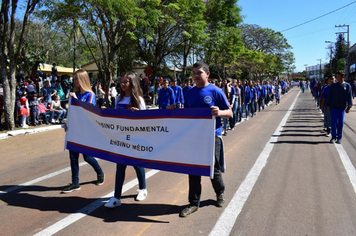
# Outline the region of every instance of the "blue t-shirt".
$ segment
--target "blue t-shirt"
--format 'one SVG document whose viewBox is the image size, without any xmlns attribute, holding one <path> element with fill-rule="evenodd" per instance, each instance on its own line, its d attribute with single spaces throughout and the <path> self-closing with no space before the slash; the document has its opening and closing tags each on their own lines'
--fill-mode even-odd
<svg viewBox="0 0 356 236">
<path fill-rule="evenodd" d="M 174 103 L 178 105 L 183 104 L 184 104 L 184 100 L 182 88 L 180 86 L 176 85 L 177 86 L 172 86 L 171 89 L 172 89 L 174 93 L 175 101 Z"/>
<path fill-rule="evenodd" d="M 166 109 L 166 106 L 174 105 L 175 103 L 174 91 L 169 87 L 166 90 L 164 87 L 160 89 L 158 101 L 159 107 L 161 109 Z"/>
<path fill-rule="evenodd" d="M 80 101 L 92 104 L 95 106 L 96 104 L 96 97 L 94 93 L 95 92 L 89 91 L 87 91 L 82 94 L 78 93 L 77 96 L 78 100 L 80 100 Z"/>
<path fill-rule="evenodd" d="M 229 104 L 224 93 L 218 88 L 213 85 L 210 84 L 202 88 L 196 87 L 194 87 L 187 91 L 185 103 L 185 108 L 210 108 L 211 106 L 215 106 L 219 107 L 220 110 L 226 110 L 230 108 Z M 222 128 L 221 117 L 216 117 L 216 128 L 215 132 L 216 136 L 221 136 L 222 132 Z"/>
<path fill-rule="evenodd" d="M 330 89 L 330 86 L 326 86 L 323 91 L 323 96 L 322 97 L 326 99 L 327 99 Z"/>
<path fill-rule="evenodd" d="M 188 90 L 192 88 L 192 86 L 187 86 L 189 87 L 183 87 L 183 96 L 185 100 L 186 98 L 186 94 Z"/>
<path fill-rule="evenodd" d="M 50 87 L 42 87 L 40 91 L 43 95 L 44 101 L 45 102 L 51 103 L 52 101 L 52 100 L 51 96 L 54 91 L 54 88 Z"/>
<path fill-rule="evenodd" d="M 251 94 L 252 96 L 251 90 L 248 85 L 247 87 L 246 85 L 245 90 L 245 104 L 247 104 L 251 102 L 252 97 Z"/>
</svg>

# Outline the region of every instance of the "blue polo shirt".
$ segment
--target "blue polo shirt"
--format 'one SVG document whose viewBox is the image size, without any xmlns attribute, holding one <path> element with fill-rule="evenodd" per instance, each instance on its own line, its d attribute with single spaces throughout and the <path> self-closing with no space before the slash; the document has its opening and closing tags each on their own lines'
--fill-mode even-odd
<svg viewBox="0 0 356 236">
<path fill-rule="evenodd" d="M 209 108 L 212 106 L 217 106 L 221 110 L 226 110 L 230 108 L 229 104 L 224 93 L 220 89 L 213 85 L 209 84 L 202 88 L 194 87 L 187 91 L 186 97 L 185 104 L 184 103 L 185 108 Z M 222 132 L 222 128 L 221 117 L 216 117 L 216 128 L 215 132 L 216 136 L 221 136 Z"/>
</svg>

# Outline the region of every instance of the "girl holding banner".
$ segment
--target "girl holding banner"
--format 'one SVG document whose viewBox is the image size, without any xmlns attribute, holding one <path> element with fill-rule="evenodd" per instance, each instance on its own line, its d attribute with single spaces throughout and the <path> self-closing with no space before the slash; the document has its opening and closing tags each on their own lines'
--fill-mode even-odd
<svg viewBox="0 0 356 236">
<path fill-rule="evenodd" d="M 142 91 L 139 84 L 138 80 L 134 72 L 129 72 L 122 77 L 120 81 L 119 95 L 115 102 L 115 109 L 130 109 L 133 111 L 142 110 L 146 109 L 144 100 L 142 96 Z M 127 165 L 117 164 L 116 176 L 115 183 L 115 191 L 114 196 L 104 206 L 109 208 L 113 208 L 117 207 L 121 205 L 121 199 L 122 189 L 125 177 L 125 172 Z M 139 187 L 138 194 L 136 198 L 137 201 L 141 201 L 145 199 L 148 193 L 147 192 L 145 178 L 145 172 L 144 168 L 140 167 L 134 167 L 136 172 L 139 183 Z"/>
<path fill-rule="evenodd" d="M 72 91 L 69 95 L 73 98 L 75 98 L 87 103 L 93 104 L 95 107 L 96 101 L 96 97 L 94 93 L 91 88 L 90 84 L 89 77 L 86 71 L 82 70 L 78 70 L 73 76 L 74 90 L 74 94 Z M 72 182 L 70 185 L 63 189 L 62 193 L 67 193 L 71 192 L 75 190 L 80 190 L 79 179 L 79 165 L 78 161 L 80 152 L 69 151 L 71 167 L 72 177 Z M 88 155 L 82 154 L 85 161 L 89 163 L 93 168 L 97 174 L 97 178 L 96 185 L 100 185 L 104 183 L 104 174 L 100 166 L 94 157 Z M 67 131 L 69 127 L 65 126 L 65 131 Z"/>
</svg>

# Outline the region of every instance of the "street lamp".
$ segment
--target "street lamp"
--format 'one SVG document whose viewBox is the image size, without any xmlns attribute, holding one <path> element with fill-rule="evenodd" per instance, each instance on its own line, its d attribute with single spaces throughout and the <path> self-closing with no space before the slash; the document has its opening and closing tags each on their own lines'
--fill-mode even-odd
<svg viewBox="0 0 356 236">
<path fill-rule="evenodd" d="M 328 48 L 325 49 L 330 49 L 330 63 L 329 61 L 330 72 L 332 75 L 332 50 L 333 48 L 330 44 Z M 335 44 L 335 42 L 329 41 L 325 41 L 325 43 L 334 44 Z"/>
</svg>

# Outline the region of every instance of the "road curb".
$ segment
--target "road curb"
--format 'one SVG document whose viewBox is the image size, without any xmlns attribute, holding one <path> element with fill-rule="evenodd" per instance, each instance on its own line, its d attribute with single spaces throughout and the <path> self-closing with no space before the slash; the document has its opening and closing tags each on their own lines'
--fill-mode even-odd
<svg viewBox="0 0 356 236">
<path fill-rule="evenodd" d="M 62 125 L 51 125 L 53 126 L 48 126 L 36 128 L 30 129 L 24 129 L 13 131 L 8 131 L 7 133 L 1 134 L 0 135 L 0 140 L 15 136 L 22 135 L 37 133 L 42 132 L 58 129 L 62 128 L 64 126 Z"/>
</svg>

